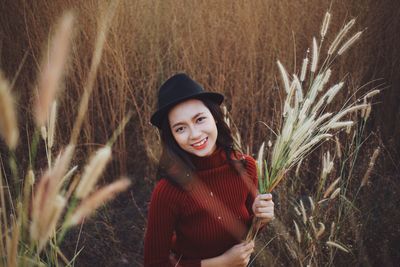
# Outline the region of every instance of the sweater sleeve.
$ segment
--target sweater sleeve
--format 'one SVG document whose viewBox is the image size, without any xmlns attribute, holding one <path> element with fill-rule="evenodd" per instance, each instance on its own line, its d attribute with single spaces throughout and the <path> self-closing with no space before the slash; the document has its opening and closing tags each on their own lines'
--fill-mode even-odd
<svg viewBox="0 0 400 267">
<path fill-rule="evenodd" d="M 253 214 L 252 206 L 258 191 L 258 182 L 256 164 L 254 159 L 250 156 L 245 155 L 245 157 L 247 164 L 246 169 L 250 179 L 251 179 L 251 188 L 249 188 L 249 192 L 246 201 L 246 206 L 251 216 L 253 217 L 254 213 Z"/>
<path fill-rule="evenodd" d="M 144 267 L 169 266 L 171 265 L 169 260 L 170 250 L 174 227 L 177 217 L 177 209 L 176 207 L 177 203 L 175 202 L 176 194 L 169 186 L 167 182 L 161 179 L 157 184 L 152 193 L 148 212 L 147 225 L 144 243 Z"/>
<path fill-rule="evenodd" d="M 170 261 L 172 239 L 174 230 L 178 217 L 178 205 L 181 192 L 176 188 L 164 180 L 160 180 L 157 184 L 153 191 L 148 212 L 148 216 L 147 227 L 144 242 L 144 267 L 165 267 L 176 266 Z M 177 266 L 188 267 L 199 267 L 201 262 L 200 260 L 180 260 Z"/>
</svg>

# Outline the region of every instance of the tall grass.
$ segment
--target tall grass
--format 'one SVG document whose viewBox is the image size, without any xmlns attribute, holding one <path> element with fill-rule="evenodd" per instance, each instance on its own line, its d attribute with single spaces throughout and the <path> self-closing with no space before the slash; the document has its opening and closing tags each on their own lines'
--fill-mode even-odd
<svg viewBox="0 0 400 267">
<path fill-rule="evenodd" d="M 0 102 L 3 111 L 0 115 L 0 133 L 8 147 L 10 176 L 8 172 L 0 173 L 0 254 L 1 266 L 49 266 L 72 265 L 78 253 L 69 261 L 59 249 L 66 233 L 70 228 L 79 224 L 105 202 L 113 198 L 118 193 L 127 189 L 131 182 L 125 177 L 98 190 L 95 188 L 100 176 L 111 158 L 111 146 L 126 124 L 128 119 L 124 119 L 106 146 L 98 150 L 86 166 L 82 176 L 76 175 L 72 177 L 78 166 L 70 168 L 83 118 L 86 113 L 89 99 L 105 39 L 107 20 L 100 29 L 96 44 L 95 55 L 84 96 L 79 106 L 78 118 L 72 131 L 70 142 L 59 154 L 53 164 L 52 157 L 55 131 L 57 118 L 56 114 L 57 106 L 56 98 L 59 93 L 69 48 L 69 42 L 72 36 L 73 18 L 72 13 L 66 13 L 61 20 L 49 45 L 49 52 L 42 62 L 35 104 L 35 115 L 36 129 L 32 137 L 32 145 L 24 150 L 25 160 L 29 159 L 29 164 L 26 171 L 26 177 L 20 177 L 24 166 L 19 165 L 15 153 L 18 143 L 18 128 L 13 96 L 10 90 L 10 84 L 4 76 L 0 75 Z M 46 171 L 42 172 L 36 169 L 36 159 L 39 131 L 44 139 L 48 166 Z M 39 180 L 35 180 L 35 172 L 41 176 Z M 108 15 L 112 14 L 111 10 Z"/>
<path fill-rule="evenodd" d="M 398 37 L 393 33 L 397 27 L 395 23 L 383 23 L 397 11 L 395 2 L 389 0 L 379 1 L 309 1 L 178 1 L 174 0 L 158 1 L 135 0 L 131 1 L 121 1 L 115 10 L 115 17 L 111 22 L 88 107 L 88 113 L 82 123 L 82 130 L 77 142 L 82 145 L 77 149 L 76 162 L 82 162 L 95 148 L 90 144 L 104 144 L 130 108 L 135 111 L 126 131 L 121 134 L 113 146 L 114 158 L 107 171 L 111 173 L 131 173 L 136 179 L 134 199 L 121 200 L 124 207 L 118 206 L 100 214 L 90 227 L 82 233 L 88 238 L 81 259 L 86 265 L 91 264 L 95 255 L 103 263 L 140 262 L 141 252 L 141 240 L 145 223 L 140 214 L 145 213 L 147 202 L 152 186 L 156 163 L 160 150 L 157 132 L 148 122 L 156 101 L 156 89 L 166 77 L 178 71 L 186 71 L 208 89 L 224 93 L 227 97 L 226 105 L 241 133 L 241 141 L 249 153 L 254 153 L 264 140 L 274 140 L 274 136 L 260 121 L 268 122 L 269 127 L 276 129 L 280 125 L 284 95 L 283 91 L 277 90 L 279 78 L 275 61 L 278 57 L 284 66 L 294 66 L 288 73 L 300 68 L 307 48 L 312 46 L 308 36 L 320 34 L 320 22 L 329 6 L 336 17 L 331 22 L 329 31 L 337 32 L 350 17 L 357 17 L 356 31 L 360 30 L 358 24 L 368 28 L 362 42 L 352 53 L 346 54 L 341 65 L 334 69 L 334 75 L 330 78 L 335 80 L 352 70 L 352 75 L 348 77 L 349 90 L 340 92 L 332 104 L 333 110 L 369 79 L 385 76 L 388 82 L 396 82 L 396 66 L 391 63 L 397 54 L 394 46 Z M 19 0 L 8 2 L 7 11 L 1 18 L 2 33 L 10 39 L 3 41 L 1 56 L 6 77 L 13 77 L 16 72 L 20 74 L 10 82 L 18 101 L 21 114 L 29 114 L 31 109 L 33 85 L 42 57 L 42 47 L 48 43 L 49 32 L 55 31 L 52 26 L 63 10 L 74 9 L 76 15 L 75 32 L 65 77 L 65 89 L 57 103 L 58 117 L 65 118 L 56 128 L 56 141 L 51 150 L 59 151 L 62 144 L 69 144 L 69 136 L 61 133 L 72 132 L 77 111 L 76 104 L 83 95 L 91 63 L 98 24 L 103 20 L 107 5 L 98 1 L 57 1 L 43 2 Z M 396 126 L 396 119 L 385 122 L 384 115 L 373 111 L 368 127 L 379 124 L 385 137 L 383 142 L 392 144 L 396 152 L 396 139 L 391 137 Z M 303 162 L 299 171 L 304 177 L 317 176 L 314 162 L 320 162 L 322 157 L 313 155 Z M 395 109 L 396 95 L 393 90 L 388 90 L 380 97 L 388 105 L 379 105 L 378 110 L 384 109 L 386 114 Z M 107 231 L 107 250 L 118 256 L 114 258 L 103 256 L 103 231 Z M 309 179 L 302 179 L 296 190 L 306 191 L 312 184 Z M 21 133 L 32 132 L 33 123 L 22 123 L 20 118 Z M 277 253 L 278 261 L 291 257 L 283 250 L 282 254 Z M 20 145 L 29 143 L 24 134 L 20 134 Z M 324 43 L 331 43 L 334 37 L 327 34 Z M 283 208 L 289 200 L 282 196 L 280 201 Z M 341 133 L 339 140 L 342 146 L 347 138 Z M 293 220 L 284 224 L 293 228 Z M 362 165 L 366 167 L 369 160 L 362 160 Z M 289 179 L 282 187 L 291 186 Z M 45 154 L 44 149 L 39 148 L 39 154 Z M 74 251 L 75 245 L 70 245 L 70 251 Z M 374 180 L 375 171 L 372 175 L 368 180 Z M 365 173 L 356 167 L 355 172 Z M 390 59 L 386 66 L 384 58 Z M 365 240 L 367 231 L 363 231 Z M 382 153 L 388 148 L 382 148 Z"/>
</svg>

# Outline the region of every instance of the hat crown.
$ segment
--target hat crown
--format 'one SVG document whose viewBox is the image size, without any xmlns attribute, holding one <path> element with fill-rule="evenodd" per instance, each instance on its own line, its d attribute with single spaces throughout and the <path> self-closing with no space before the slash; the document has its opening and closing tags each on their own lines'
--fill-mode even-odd
<svg viewBox="0 0 400 267">
<path fill-rule="evenodd" d="M 208 99 L 218 104 L 221 104 L 224 98 L 222 94 L 211 92 L 205 91 L 201 85 L 193 80 L 187 75 L 184 73 L 179 73 L 174 75 L 164 82 L 159 89 L 158 94 L 158 110 L 152 115 L 150 120 L 152 124 L 160 128 L 162 123 L 171 108 L 177 104 L 188 99 L 194 98 L 203 99 Z"/>
<path fill-rule="evenodd" d="M 180 99 L 186 98 L 200 93 L 205 92 L 202 86 L 193 80 L 187 75 L 183 73 L 180 73 L 173 76 L 163 83 L 159 90 L 158 97 L 158 108 L 161 108 Z"/>
</svg>

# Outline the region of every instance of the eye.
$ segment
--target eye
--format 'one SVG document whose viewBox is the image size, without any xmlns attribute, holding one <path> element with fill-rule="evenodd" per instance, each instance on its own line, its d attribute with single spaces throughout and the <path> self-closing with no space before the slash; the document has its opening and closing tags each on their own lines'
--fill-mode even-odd
<svg viewBox="0 0 400 267">
<path fill-rule="evenodd" d="M 175 128 L 175 132 L 178 133 L 182 133 L 184 131 L 184 127 L 177 127 L 179 128 Z"/>
<path fill-rule="evenodd" d="M 202 116 L 204 117 L 199 117 L 197 120 L 197 122 L 204 122 L 202 121 L 206 120 L 207 117 Z"/>
</svg>

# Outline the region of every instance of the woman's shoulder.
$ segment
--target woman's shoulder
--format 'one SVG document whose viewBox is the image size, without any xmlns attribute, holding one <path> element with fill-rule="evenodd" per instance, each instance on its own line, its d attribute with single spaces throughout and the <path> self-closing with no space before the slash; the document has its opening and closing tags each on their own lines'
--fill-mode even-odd
<svg viewBox="0 0 400 267">
<path fill-rule="evenodd" d="M 240 160 L 245 162 L 246 166 L 253 167 L 255 167 L 256 162 L 254 158 L 250 155 L 243 153 L 239 151 L 235 151 L 233 154 L 234 159 L 236 160 Z"/>
<path fill-rule="evenodd" d="M 154 188 L 152 193 L 153 197 L 158 197 L 166 200 L 170 200 L 176 198 L 178 198 L 182 193 L 182 189 L 178 186 L 172 183 L 172 182 L 165 178 L 161 178 L 156 184 Z"/>
</svg>

